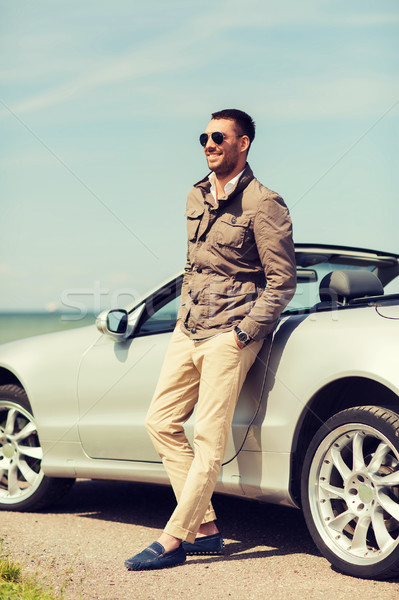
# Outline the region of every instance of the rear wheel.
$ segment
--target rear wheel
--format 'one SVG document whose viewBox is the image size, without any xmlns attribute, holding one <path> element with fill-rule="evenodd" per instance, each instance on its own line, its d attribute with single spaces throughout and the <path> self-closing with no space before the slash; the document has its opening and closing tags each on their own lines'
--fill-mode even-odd
<svg viewBox="0 0 399 600">
<path fill-rule="evenodd" d="M 327 421 L 319 430 L 312 441 L 305 458 L 302 476 L 302 505 L 309 531 L 322 554 L 339 570 L 350 575 L 366 578 L 387 578 L 399 575 L 399 415 L 393 411 L 371 406 L 364 406 L 342 411 Z"/>
<path fill-rule="evenodd" d="M 36 425 L 28 399 L 23 389 L 14 385 L 2 385 L 0 389 L 0 510 L 10 510 L 19 511 L 40 509 L 54 502 L 64 495 L 73 483 L 73 479 L 50 478 L 45 476 L 41 467 L 43 453 L 39 440 Z"/>
</svg>

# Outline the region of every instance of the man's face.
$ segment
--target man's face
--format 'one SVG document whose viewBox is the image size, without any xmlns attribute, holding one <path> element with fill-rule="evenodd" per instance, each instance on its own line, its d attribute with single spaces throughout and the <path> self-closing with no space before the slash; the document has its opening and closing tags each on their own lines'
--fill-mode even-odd
<svg viewBox="0 0 399 600">
<path fill-rule="evenodd" d="M 216 119 L 210 121 L 205 131 L 209 135 L 207 143 L 204 150 L 208 164 L 210 170 L 214 171 L 217 176 L 222 177 L 226 177 L 235 170 L 237 166 L 242 164 L 244 169 L 246 152 L 242 152 L 243 144 L 242 145 L 243 137 L 237 137 L 238 132 L 235 128 L 235 121 L 228 119 Z M 219 132 L 223 133 L 225 137 L 222 144 L 218 145 L 212 139 L 210 134 L 214 132 Z"/>
</svg>

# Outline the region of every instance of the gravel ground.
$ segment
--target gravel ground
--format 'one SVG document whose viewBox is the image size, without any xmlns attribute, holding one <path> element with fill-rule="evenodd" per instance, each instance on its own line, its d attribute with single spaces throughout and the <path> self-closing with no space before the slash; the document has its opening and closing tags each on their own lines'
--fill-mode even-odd
<svg viewBox="0 0 399 600">
<path fill-rule="evenodd" d="M 154 599 L 211 600 L 233 599 L 238 600 L 308 600 L 360 598 L 364 600 L 399 600 L 399 580 L 381 582 L 352 578 L 336 572 L 314 547 L 300 512 L 280 506 L 264 505 L 215 494 L 214 504 L 219 516 L 218 522 L 226 541 L 226 554 L 222 557 L 189 557 L 184 565 L 172 569 L 148 572 L 127 572 L 122 562 L 154 541 L 173 509 L 174 499 L 170 488 L 120 482 L 105 482 L 80 480 L 60 504 L 47 513 L 1 513 L 1 535 L 5 549 L 31 573 L 37 573 L 51 583 L 56 591 L 63 589 L 66 600 L 150 600 Z"/>
</svg>

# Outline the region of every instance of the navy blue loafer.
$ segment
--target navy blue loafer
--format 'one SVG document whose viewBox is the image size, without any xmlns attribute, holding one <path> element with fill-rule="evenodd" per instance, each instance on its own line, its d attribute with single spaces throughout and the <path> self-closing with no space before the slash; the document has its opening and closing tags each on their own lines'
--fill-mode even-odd
<svg viewBox="0 0 399 600">
<path fill-rule="evenodd" d="M 140 553 L 128 559 L 124 563 L 128 570 L 135 570 L 133 571 L 159 569 L 173 567 L 184 563 L 186 559 L 186 554 L 181 544 L 178 548 L 166 553 L 164 548 L 160 543 L 155 541 L 150 546 Z"/>
<path fill-rule="evenodd" d="M 216 555 L 224 553 L 224 541 L 220 533 L 207 536 L 197 537 L 194 543 L 190 543 L 183 541 L 181 545 L 186 555 Z"/>
</svg>

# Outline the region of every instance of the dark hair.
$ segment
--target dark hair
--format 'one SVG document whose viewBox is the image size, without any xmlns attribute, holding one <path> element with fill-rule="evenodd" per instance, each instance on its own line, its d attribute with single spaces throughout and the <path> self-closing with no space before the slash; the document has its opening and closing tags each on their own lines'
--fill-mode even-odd
<svg viewBox="0 0 399 600">
<path fill-rule="evenodd" d="M 247 135 L 250 141 L 250 146 L 255 136 L 255 124 L 252 118 L 246 113 L 240 110 L 236 109 L 226 109 L 212 113 L 212 119 L 229 119 L 234 120 L 239 129 L 241 134 Z"/>
</svg>

